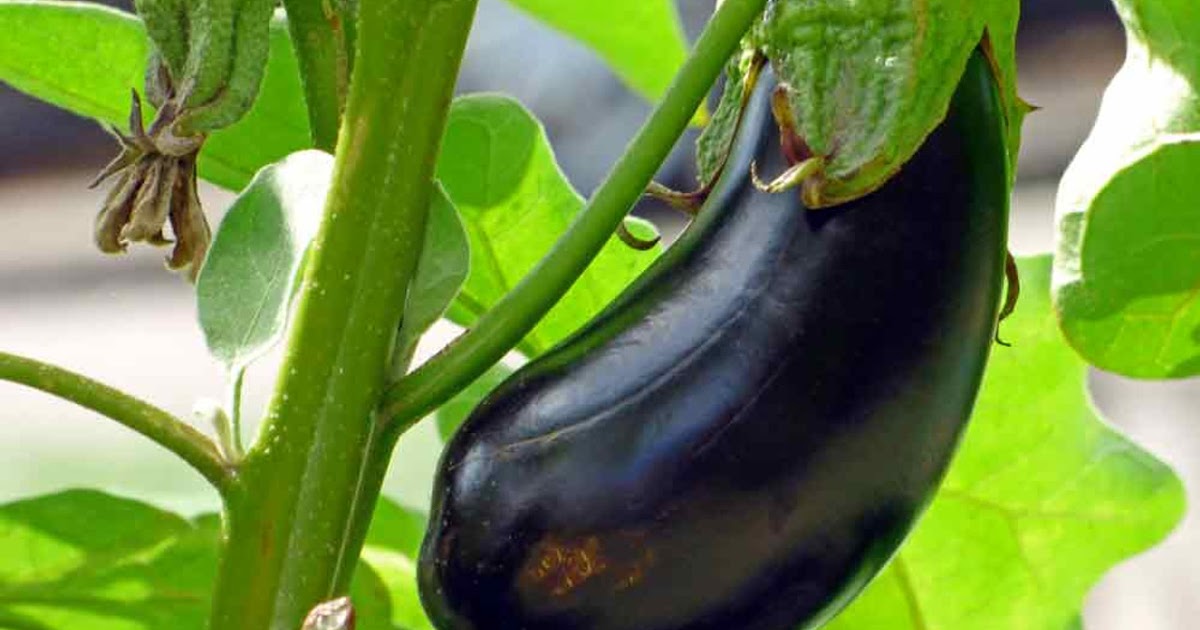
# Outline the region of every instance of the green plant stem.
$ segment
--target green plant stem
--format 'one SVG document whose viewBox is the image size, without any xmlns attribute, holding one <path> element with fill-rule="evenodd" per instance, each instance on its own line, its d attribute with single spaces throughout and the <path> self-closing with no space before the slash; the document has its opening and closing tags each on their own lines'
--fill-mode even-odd
<svg viewBox="0 0 1200 630">
<path fill-rule="evenodd" d="M 359 46 L 339 144 L 333 182 L 320 232 L 314 242 L 278 386 L 258 442 L 247 454 L 240 472 L 244 491 L 227 506 L 227 530 L 210 623 L 213 630 L 295 630 L 313 605 L 345 593 L 362 545 L 358 517 L 368 518 L 377 499 L 379 481 L 363 475 L 380 467 L 367 458 L 377 437 L 375 416 L 387 379 L 392 346 L 423 241 L 437 157 L 461 57 L 477 0 L 360 0 Z"/>
<path fill-rule="evenodd" d="M 344 3 L 334 0 L 284 0 L 289 22 L 289 29 L 301 70 L 313 142 L 316 148 L 332 152 L 336 146 L 342 110 L 345 103 L 350 61 L 350 54 L 347 33 L 347 16 L 340 9 Z"/>
<path fill-rule="evenodd" d="M 239 461 L 244 453 L 243 429 L 241 419 L 243 386 L 246 368 L 243 366 L 236 369 L 228 375 L 228 381 L 227 385 L 228 391 L 227 409 L 231 427 L 231 440 L 229 446 L 230 458 L 234 461 Z"/>
<path fill-rule="evenodd" d="M 478 320 L 475 326 L 418 369 L 402 379 L 386 393 L 383 417 L 400 433 L 476 379 L 514 347 L 561 298 L 592 261 L 639 198 L 694 115 L 746 31 L 763 10 L 767 0 L 726 0 L 714 15 L 669 91 L 591 200 L 547 256 L 517 286 Z"/>
<path fill-rule="evenodd" d="M 202 475 L 224 496 L 229 495 L 233 482 L 233 474 L 215 444 L 203 434 L 164 410 L 104 384 L 62 368 L 27 358 L 0 352 L 0 379 L 24 385 L 69 401 L 105 416 L 141 434 L 177 455 Z"/>
</svg>

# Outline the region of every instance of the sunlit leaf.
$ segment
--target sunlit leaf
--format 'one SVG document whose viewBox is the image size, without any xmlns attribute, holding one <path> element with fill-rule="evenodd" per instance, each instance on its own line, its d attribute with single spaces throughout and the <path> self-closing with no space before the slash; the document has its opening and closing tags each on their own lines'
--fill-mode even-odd
<svg viewBox="0 0 1200 630">
<path fill-rule="evenodd" d="M 460 98 L 452 108 L 437 174 L 464 221 L 471 245 L 472 262 L 467 281 L 447 316 L 455 322 L 467 327 L 508 292 L 542 258 L 584 205 L 559 168 L 539 122 L 516 101 L 502 96 L 485 95 Z M 529 356 L 537 355 L 578 328 L 603 307 L 656 257 L 657 251 L 635 252 L 614 237 L 565 297 L 527 337 L 520 347 Z M 642 237 L 654 234 L 644 223 L 634 227 Z"/>
<path fill-rule="evenodd" d="M 216 571 L 217 524 L 215 518 L 203 518 L 193 522 L 143 504 L 93 491 L 76 490 L 0 505 L 0 627 L 21 629 L 124 630 L 132 628 L 176 628 L 182 630 L 199 630 L 206 627 L 211 587 Z"/>
<path fill-rule="evenodd" d="M 232 372 L 243 368 L 274 345 L 283 335 L 296 282 L 305 253 L 319 226 L 332 175 L 333 157 L 316 149 L 296 153 L 276 164 L 264 168 L 237 199 L 221 223 L 197 284 L 198 315 L 210 352 Z"/>
<path fill-rule="evenodd" d="M 1141 378 L 1174 378 L 1200 374 L 1200 207 L 1200 38 L 1200 4 L 1192 0 L 1117 0 L 1117 7 L 1128 32 L 1127 61 L 1108 89 L 1095 128 L 1063 178 L 1057 201 L 1059 240 L 1054 272 L 1055 298 L 1063 329 L 1072 344 L 1090 363 L 1114 372 Z"/>
<path fill-rule="evenodd" d="M 647 99 L 656 100 L 663 94 L 685 59 L 687 43 L 673 0 L 609 0 L 588 2 L 555 0 L 508 0 L 514 5 L 587 45 L 599 54 L 628 85 Z"/>
<path fill-rule="evenodd" d="M 207 630 L 211 597 L 218 564 L 220 519 L 214 514 L 188 520 L 145 504 L 91 490 L 73 490 L 0 505 L 0 628 L 19 630 Z M 394 609 L 395 585 L 383 578 L 392 574 L 389 567 L 360 566 L 351 588 L 359 630 L 393 630 L 393 620 L 423 619 L 420 608 Z M 383 501 L 378 526 L 372 530 L 372 543 L 399 554 L 415 553 L 425 518 Z M 426 627 L 404 624 L 410 630 Z M 415 584 L 410 588 L 415 603 Z"/>
<path fill-rule="evenodd" d="M 1021 261 L 1025 289 L 1016 314 L 1004 322 L 1004 333 L 1014 347 L 994 349 L 979 401 L 960 450 L 938 495 L 894 560 L 861 597 L 828 626 L 832 630 L 879 628 L 894 630 L 1063 630 L 1078 617 L 1086 593 L 1102 574 L 1117 563 L 1158 543 L 1179 521 L 1185 508 L 1182 484 L 1167 467 L 1104 423 L 1092 406 L 1086 388 L 1087 366 L 1062 342 L 1049 301 L 1049 257 Z"/>
</svg>

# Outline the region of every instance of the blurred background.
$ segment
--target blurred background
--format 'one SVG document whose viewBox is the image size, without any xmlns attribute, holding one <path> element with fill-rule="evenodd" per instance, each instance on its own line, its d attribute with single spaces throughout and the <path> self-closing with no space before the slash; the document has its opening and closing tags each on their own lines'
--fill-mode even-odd
<svg viewBox="0 0 1200 630">
<path fill-rule="evenodd" d="M 223 390 L 223 374 L 207 355 L 195 318 L 191 288 L 162 270 L 161 253 L 139 249 L 123 259 L 106 258 L 93 251 L 89 231 L 104 192 L 87 190 L 86 184 L 113 153 L 113 143 L 94 123 L 54 109 L 0 86 L 0 348 L 61 364 L 142 395 L 179 414 L 193 407 L 198 392 L 217 398 Z M 461 92 L 492 90 L 510 92 L 532 109 L 545 124 L 563 167 L 581 194 L 590 194 L 646 116 L 650 107 L 621 86 L 593 54 L 497 0 L 482 0 L 459 86 Z M 1013 213 L 1012 247 L 1019 255 L 1046 252 L 1052 247 L 1053 199 L 1057 179 L 1089 130 L 1104 87 L 1124 58 L 1124 37 L 1109 0 L 1030 0 L 1025 3 L 1020 45 L 1021 96 L 1044 109 L 1028 119 Z M 145 440 L 87 412 L 18 387 L 0 383 L 0 502 L 69 487 L 98 487 L 189 513 L 214 509 L 217 501 L 200 478 Z M 1085 617 L 1088 630 L 1192 630 L 1200 612 L 1200 523 L 1190 515 L 1167 543 L 1113 570 L 1089 597 Z M 1200 482 L 1200 382 L 1143 383 L 1097 373 L 1092 375 L 1094 400 L 1109 420 L 1175 468 L 1185 480 L 1194 506 Z M 405 437 L 392 472 L 387 493 L 405 503 L 424 508 L 437 441 L 427 425 Z M 658 179 L 684 189 L 691 184 L 691 139 L 685 137 Z M 253 369 L 248 379 L 247 417 L 263 406 L 274 372 L 270 359 Z M 689 34 L 695 36 L 712 10 L 713 0 L 678 0 Z M 215 224 L 232 196 L 208 187 L 202 192 Z M 422 354 L 429 354 L 457 332 L 449 326 L 441 326 L 422 344 Z M 679 227 L 673 215 L 648 206 L 643 211 L 668 232 Z"/>
</svg>

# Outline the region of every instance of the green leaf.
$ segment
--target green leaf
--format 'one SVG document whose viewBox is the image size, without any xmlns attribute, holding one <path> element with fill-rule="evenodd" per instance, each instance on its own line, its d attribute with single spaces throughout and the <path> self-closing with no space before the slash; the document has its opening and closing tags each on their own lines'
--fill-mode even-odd
<svg viewBox="0 0 1200 630">
<path fill-rule="evenodd" d="M 0 628 L 27 630 L 126 630 L 143 629 L 206 630 L 213 584 L 217 574 L 221 519 L 215 515 L 204 515 L 190 521 L 142 503 L 90 490 L 73 490 L 0 505 Z M 392 630 L 392 619 L 401 615 L 392 608 L 392 585 L 384 582 L 380 573 L 369 567 L 358 570 L 350 590 L 361 630 Z M 388 535 L 379 534 L 376 539 L 389 543 L 415 532 L 419 544 L 424 518 L 413 514 L 407 530 L 396 525 L 402 517 L 389 514 L 388 509 L 401 510 L 391 505 L 382 510 Z"/>
<path fill-rule="evenodd" d="M 440 319 L 461 289 L 470 267 L 470 248 L 466 233 L 457 211 L 442 187 L 436 184 L 426 225 L 425 239 L 415 275 L 409 290 L 401 329 L 397 338 L 396 353 L 402 360 L 403 365 L 407 365 L 421 335 Z"/>
<path fill-rule="evenodd" d="M 0 41 L 0 78 L 15 88 L 84 116 L 122 124 L 128 119 L 129 88 L 142 86 L 148 43 L 140 22 L 128 14 L 96 4 L 31 1 L 0 1 L 0 30 L 6 34 Z"/>
<path fill-rule="evenodd" d="M 242 369 L 276 343 L 283 335 L 296 282 L 305 252 L 318 229 L 332 176 L 333 157 L 321 151 L 310 150 L 295 153 L 279 163 L 263 168 L 236 201 L 223 219 L 197 283 L 199 318 L 210 352 L 232 372 Z"/>
<path fill-rule="evenodd" d="M 131 628 L 169 628 L 183 630 L 200 630 L 206 627 L 211 585 L 216 573 L 217 519 L 205 518 L 192 522 L 140 503 L 87 490 L 73 490 L 0 506 L 0 627 L 36 630 L 127 630 Z"/>
<path fill-rule="evenodd" d="M 541 259 L 582 208 L 584 203 L 559 169 L 540 123 L 517 102 L 504 96 L 482 95 L 459 98 L 452 108 L 438 166 L 438 177 L 463 218 L 471 246 L 472 266 L 464 287 L 447 314 L 451 320 L 468 327 L 510 290 Z M 634 252 L 614 237 L 562 300 L 525 339 L 519 348 L 528 356 L 536 356 L 578 328 L 602 308 L 656 257 L 659 247 L 650 252 Z M 641 237 L 653 234 L 643 223 L 635 227 Z"/>
<path fill-rule="evenodd" d="M 354 608 L 356 625 L 354 630 L 395 630 L 392 619 L 394 618 L 391 592 L 381 573 L 372 566 L 360 562 L 357 567 L 350 586 L 350 598 Z"/>
<path fill-rule="evenodd" d="M 441 406 L 435 412 L 438 431 L 444 441 L 448 441 L 480 401 L 504 381 L 514 370 L 503 363 L 499 363 L 493 366 L 470 385 Z"/>
<path fill-rule="evenodd" d="M 0 80 L 23 92 L 79 114 L 123 128 L 129 116 L 129 89 L 142 87 L 149 44 L 140 21 L 132 15 L 94 4 L 23 0 L 0 0 L 0 70 Z M 222 187 L 240 190 L 260 168 L 293 152 L 311 146 L 298 68 L 288 35 L 286 21 L 278 17 L 272 23 L 270 60 L 258 100 L 242 122 L 211 135 L 200 157 L 200 175 Z"/>
<path fill-rule="evenodd" d="M 599 54 L 628 85 L 647 99 L 655 101 L 662 96 L 686 57 L 687 43 L 673 0 L 609 0 L 590 2 L 554 0 L 508 0 L 513 4 L 555 28 L 587 45 Z"/>
<path fill-rule="evenodd" d="M 978 404 L 959 452 L 938 495 L 893 562 L 854 603 L 828 626 L 832 630 L 887 628 L 891 630 L 969 630 L 981 629 L 1063 630 L 1078 616 L 1083 598 L 1094 582 L 1113 565 L 1157 543 L 1179 522 L 1184 510 L 1184 489 L 1170 469 L 1101 421 L 1086 392 L 1087 366 L 1062 342 L 1049 301 L 1049 257 L 1022 260 L 1021 271 L 1026 286 L 1016 313 L 1003 323 L 1003 331 L 1014 347 L 994 349 Z"/>
<path fill-rule="evenodd" d="M 1066 337 L 1086 360 L 1104 369 L 1139 378 L 1176 378 L 1200 374 L 1200 203 L 1200 24 L 1200 5 L 1193 0 L 1119 0 L 1116 5 L 1128 32 L 1127 61 L 1107 90 L 1095 128 L 1064 176 L 1057 199 L 1059 242 L 1054 271 L 1055 301 Z"/>
<path fill-rule="evenodd" d="M 426 516 L 381 497 L 376 510 L 361 557 L 383 581 L 390 596 L 392 614 L 391 622 L 397 626 L 411 630 L 432 630 L 432 626 L 425 615 L 420 603 L 416 580 L 416 563 L 427 520 Z"/>
</svg>

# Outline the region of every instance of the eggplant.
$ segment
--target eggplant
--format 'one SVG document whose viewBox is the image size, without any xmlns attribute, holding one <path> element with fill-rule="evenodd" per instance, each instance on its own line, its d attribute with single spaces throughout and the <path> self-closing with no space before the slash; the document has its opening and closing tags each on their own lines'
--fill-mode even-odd
<svg viewBox="0 0 1200 630">
<path fill-rule="evenodd" d="M 807 210 L 796 192 L 769 195 L 753 185 L 750 166 L 775 173 L 788 167 L 770 111 L 773 77 L 765 71 L 748 103 L 725 169 L 697 218 L 680 240 L 594 320 L 548 353 L 523 367 L 485 399 L 455 434 L 439 462 L 430 521 L 418 568 L 421 599 L 438 629 L 783 630 L 815 627 L 846 605 L 885 566 L 937 489 L 971 413 L 995 330 L 1006 252 L 1008 185 L 1003 113 L 984 53 L 975 53 L 964 74 L 946 118 L 898 175 L 873 194 L 831 209 Z"/>
</svg>

